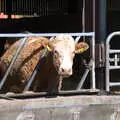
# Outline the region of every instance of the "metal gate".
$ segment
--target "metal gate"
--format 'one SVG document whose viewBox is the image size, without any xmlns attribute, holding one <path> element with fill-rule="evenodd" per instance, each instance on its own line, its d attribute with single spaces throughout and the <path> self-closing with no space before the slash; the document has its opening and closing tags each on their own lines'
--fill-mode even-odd
<svg viewBox="0 0 120 120">
<path fill-rule="evenodd" d="M 120 63 L 119 65 L 120 60 L 119 56 L 120 52 L 120 49 L 111 49 L 111 44 L 110 43 L 113 37 L 118 36 L 120 36 L 120 31 L 116 32 L 114 32 L 109 35 L 106 40 L 106 91 L 110 91 L 110 87 L 116 86 L 120 86 L 120 82 L 111 82 L 110 79 L 110 72 L 111 70 L 120 69 Z M 111 55 L 115 56 L 111 58 L 110 54 Z"/>
<path fill-rule="evenodd" d="M 75 42 L 78 42 L 79 41 L 81 37 L 85 36 L 86 38 L 86 36 L 91 37 L 90 41 L 89 42 L 91 47 L 90 48 L 91 57 L 89 63 L 87 64 L 91 67 L 88 67 L 91 69 L 86 69 L 78 85 L 78 86 L 74 92 L 78 92 L 81 91 L 81 86 L 82 88 L 83 84 L 85 81 L 89 72 L 91 72 L 91 86 L 88 92 L 93 91 L 97 90 L 96 89 L 95 74 L 95 34 L 94 32 L 90 32 L 88 33 L 50 33 L 44 34 L 46 33 L 41 34 L 43 33 L 39 34 L 38 33 L 36 34 L 31 33 L 25 34 L 22 33 L 18 34 L 0 34 L 0 37 L 23 37 L 23 40 L 22 38 L 21 43 L 16 51 L 16 53 L 15 53 L 11 62 L 5 74 L 0 82 L 0 88 L 1 90 L 3 86 L 6 81 L 7 78 L 11 70 L 12 66 L 13 66 L 16 59 L 21 50 L 24 46 L 27 40 L 27 37 L 34 36 L 52 37 L 57 35 L 60 34 L 68 34 L 74 37 L 75 38 Z M 31 80 L 28 84 L 29 87 L 31 83 L 30 84 Z M 70 92 L 68 91 L 63 91 L 66 92 Z M 29 88 L 30 87 L 26 88 L 29 89 Z"/>
</svg>

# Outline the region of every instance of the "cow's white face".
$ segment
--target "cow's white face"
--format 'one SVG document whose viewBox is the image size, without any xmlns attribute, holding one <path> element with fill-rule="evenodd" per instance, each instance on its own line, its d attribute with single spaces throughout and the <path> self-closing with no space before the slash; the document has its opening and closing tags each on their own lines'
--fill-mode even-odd
<svg viewBox="0 0 120 120">
<path fill-rule="evenodd" d="M 88 49 L 88 44 L 86 43 L 80 42 L 82 43 L 77 43 L 77 44 L 75 43 L 73 38 L 69 35 L 65 35 L 61 34 L 63 35 L 59 35 L 55 37 L 55 39 L 50 41 L 47 47 L 50 51 L 51 50 L 53 58 L 53 63 L 55 67 L 57 72 L 58 72 L 58 74 L 64 77 L 70 77 L 68 76 L 72 75 L 72 71 L 73 61 L 75 54 L 76 53 L 80 53 Z"/>
<path fill-rule="evenodd" d="M 74 50 L 75 52 L 75 46 L 74 39 L 72 37 L 68 36 L 64 36 L 60 35 L 62 36 L 58 36 L 54 39 L 56 39 L 56 41 L 53 45 L 53 52 L 52 50 L 53 54 L 53 62 L 56 69 L 59 75 L 64 76 L 62 77 L 67 77 L 71 75 L 72 75 L 72 73 L 73 59 L 75 55 Z"/>
<path fill-rule="evenodd" d="M 72 75 L 72 67 L 73 63 L 74 53 L 75 47 L 74 49 L 74 44 L 71 46 L 66 44 L 66 45 L 62 43 L 64 42 L 60 42 L 56 44 L 53 51 L 53 59 L 54 65 L 58 73 L 63 76 L 68 76 Z"/>
</svg>

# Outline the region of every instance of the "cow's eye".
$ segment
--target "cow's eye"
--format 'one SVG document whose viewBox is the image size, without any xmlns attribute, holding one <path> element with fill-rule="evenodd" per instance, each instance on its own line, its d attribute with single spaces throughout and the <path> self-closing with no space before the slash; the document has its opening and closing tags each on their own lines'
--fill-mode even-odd
<svg viewBox="0 0 120 120">
<path fill-rule="evenodd" d="M 59 54 L 58 53 L 55 49 L 54 52 L 55 54 Z"/>
<path fill-rule="evenodd" d="M 55 50 L 54 53 L 55 57 L 56 56 L 58 55 L 58 51 Z"/>
</svg>

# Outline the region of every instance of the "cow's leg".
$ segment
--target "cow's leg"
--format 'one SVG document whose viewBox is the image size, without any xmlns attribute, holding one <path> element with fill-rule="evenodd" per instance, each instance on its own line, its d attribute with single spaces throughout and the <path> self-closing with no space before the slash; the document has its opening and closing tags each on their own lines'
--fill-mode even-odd
<svg viewBox="0 0 120 120">
<path fill-rule="evenodd" d="M 61 88 L 62 80 L 59 76 L 54 77 L 56 76 L 52 77 L 51 76 L 51 80 L 50 78 L 48 82 L 48 87 L 47 92 L 50 93 L 58 93 L 59 92 Z"/>
<path fill-rule="evenodd" d="M 62 79 L 64 78 L 60 77 L 57 84 L 58 91 L 60 91 L 62 87 Z"/>
<path fill-rule="evenodd" d="M 58 82 L 54 80 L 55 81 L 51 81 L 53 82 L 49 84 L 48 87 L 48 93 L 58 93 L 58 85 L 57 84 Z M 50 86 L 50 84 L 51 84 L 51 85 Z"/>
</svg>

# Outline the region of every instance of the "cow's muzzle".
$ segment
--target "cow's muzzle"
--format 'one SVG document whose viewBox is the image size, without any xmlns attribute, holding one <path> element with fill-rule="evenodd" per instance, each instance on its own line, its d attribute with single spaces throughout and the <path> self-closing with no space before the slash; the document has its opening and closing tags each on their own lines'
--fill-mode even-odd
<svg viewBox="0 0 120 120">
<path fill-rule="evenodd" d="M 64 77 L 68 77 L 72 75 L 72 69 L 71 68 L 67 69 L 68 68 L 64 69 L 66 68 L 60 68 L 59 73 L 60 75 Z"/>
</svg>

